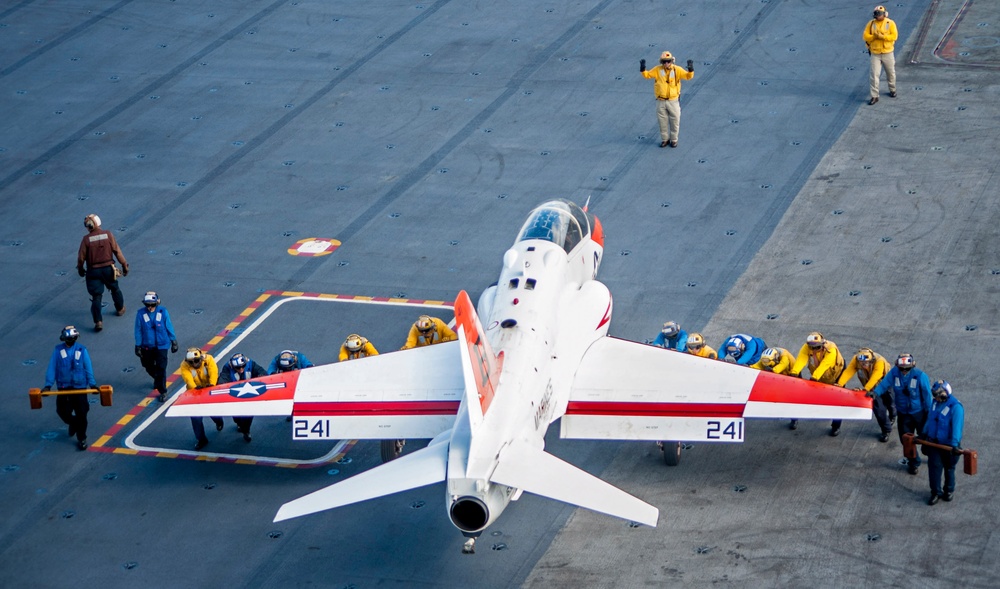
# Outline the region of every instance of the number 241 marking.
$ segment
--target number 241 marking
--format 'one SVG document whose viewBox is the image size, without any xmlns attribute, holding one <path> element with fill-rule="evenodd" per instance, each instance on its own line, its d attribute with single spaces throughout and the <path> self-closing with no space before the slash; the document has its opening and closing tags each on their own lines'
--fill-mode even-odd
<svg viewBox="0 0 1000 589">
<path fill-rule="evenodd" d="M 728 422 L 724 429 L 721 421 L 708 421 L 707 439 L 720 439 L 727 438 L 731 440 L 743 440 L 743 423 L 740 421 L 732 421 Z"/>
</svg>

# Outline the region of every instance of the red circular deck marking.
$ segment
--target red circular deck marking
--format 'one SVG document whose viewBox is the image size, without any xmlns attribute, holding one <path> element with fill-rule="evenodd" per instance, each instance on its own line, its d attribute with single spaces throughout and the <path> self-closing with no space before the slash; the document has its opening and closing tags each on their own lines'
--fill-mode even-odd
<svg viewBox="0 0 1000 589">
<path fill-rule="evenodd" d="M 318 256 L 329 255 L 338 248 L 341 244 L 338 240 L 319 238 L 314 237 L 300 240 L 287 250 L 290 255 L 297 256 Z"/>
</svg>

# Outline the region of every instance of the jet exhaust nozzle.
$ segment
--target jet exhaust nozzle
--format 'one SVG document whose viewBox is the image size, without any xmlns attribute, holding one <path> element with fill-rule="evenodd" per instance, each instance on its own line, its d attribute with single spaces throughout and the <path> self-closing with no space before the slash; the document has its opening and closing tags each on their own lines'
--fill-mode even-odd
<svg viewBox="0 0 1000 589">
<path fill-rule="evenodd" d="M 449 511 L 450 518 L 455 526 L 463 532 L 472 533 L 482 531 L 490 521 L 490 509 L 480 498 L 467 496 L 459 498 L 453 502 Z"/>
</svg>

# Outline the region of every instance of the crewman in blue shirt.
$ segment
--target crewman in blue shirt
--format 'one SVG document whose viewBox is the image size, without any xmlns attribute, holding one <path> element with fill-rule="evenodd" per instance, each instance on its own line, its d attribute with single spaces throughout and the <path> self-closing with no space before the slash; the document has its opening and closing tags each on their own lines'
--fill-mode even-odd
<svg viewBox="0 0 1000 589">
<path fill-rule="evenodd" d="M 669 321 L 663 324 L 661 331 L 653 341 L 653 345 L 686 353 L 687 349 L 688 333 L 681 329 L 680 325 L 674 321 Z"/>
<path fill-rule="evenodd" d="M 52 386 L 56 385 L 58 390 L 97 388 L 90 357 L 86 348 L 77 342 L 79 331 L 71 324 L 63 329 L 60 336 L 61 343 L 54 348 L 46 373 L 46 379 L 42 391 L 50 391 Z M 57 395 L 56 402 L 57 415 L 68 425 L 68 435 L 77 437 L 77 446 L 79 450 L 87 450 L 87 414 L 89 410 L 89 400 L 86 394 Z"/>
<path fill-rule="evenodd" d="M 168 363 L 168 347 L 172 353 L 177 353 L 178 345 L 168 310 L 159 306 L 160 301 L 156 292 L 148 290 L 143 297 L 143 307 L 137 311 L 134 328 L 135 344 L 135 353 L 140 359 L 142 366 L 153 379 L 153 387 L 159 394 L 158 400 L 162 403 L 166 401 L 166 370 Z"/>
<path fill-rule="evenodd" d="M 227 364 L 220 370 L 217 384 L 233 383 L 262 377 L 268 375 L 264 368 L 242 353 L 235 353 Z M 233 420 L 244 439 L 248 443 L 252 441 L 250 430 L 253 420 L 253 416 L 234 416 Z"/>
<path fill-rule="evenodd" d="M 287 372 L 312 367 L 313 365 L 303 353 L 292 350 L 284 350 L 273 358 L 267 372 L 269 376 L 281 372 Z"/>
<path fill-rule="evenodd" d="M 872 391 L 873 396 L 880 396 L 892 389 L 897 415 L 897 430 L 901 442 L 903 434 L 912 433 L 918 435 L 922 432 L 931 404 L 930 382 L 928 376 L 915 366 L 915 362 L 911 354 L 904 353 L 898 356 L 894 366 Z M 919 453 L 912 459 L 908 459 L 908 474 L 916 475 L 921 462 Z"/>
<path fill-rule="evenodd" d="M 928 458 L 928 466 L 931 494 L 927 505 L 935 505 L 939 500 L 952 501 L 955 488 L 955 470 L 958 458 L 961 454 L 961 443 L 964 421 L 964 406 L 953 396 L 951 386 L 947 381 L 940 380 L 935 382 L 931 389 L 934 401 L 928 416 L 921 438 L 951 448 L 947 450 L 925 446 L 920 447 Z M 944 471 L 944 486 L 942 490 L 941 477 Z"/>
<path fill-rule="evenodd" d="M 284 350 L 272 359 L 268 369 L 268 375 L 272 375 L 281 372 L 288 372 L 311 367 L 313 366 L 306 356 L 300 352 L 293 350 Z M 287 415 L 285 421 L 292 422 L 292 415 Z"/>
<path fill-rule="evenodd" d="M 718 350 L 719 355 L 727 362 L 734 363 L 739 365 L 750 366 L 759 362 L 761 356 L 768 346 L 761 338 L 750 336 L 746 334 L 734 334 L 728 338 Z"/>
</svg>

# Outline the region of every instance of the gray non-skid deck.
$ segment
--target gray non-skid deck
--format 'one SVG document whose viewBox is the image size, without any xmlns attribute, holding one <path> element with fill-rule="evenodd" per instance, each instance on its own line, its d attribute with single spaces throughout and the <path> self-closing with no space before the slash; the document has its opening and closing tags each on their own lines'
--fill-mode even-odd
<svg viewBox="0 0 1000 589">
<path fill-rule="evenodd" d="M 0 568 L 10 586 L 234 586 L 427 587 L 854 586 L 989 587 L 997 576 L 996 413 L 997 294 L 1000 282 L 997 229 L 1000 10 L 987 1 L 925 0 L 888 7 L 902 34 L 896 50 L 900 97 L 867 107 L 867 58 L 860 35 L 872 6 L 774 1 L 714 3 L 364 2 L 24 1 L 0 7 L 0 269 L 0 356 L 8 376 L 0 412 Z M 616 298 L 611 334 L 641 341 L 653 337 L 665 319 L 705 333 L 713 346 L 737 330 L 795 350 L 808 332 L 819 328 L 848 354 L 867 343 L 888 357 L 909 350 L 932 378 L 947 378 L 966 407 L 966 445 L 980 452 L 980 475 L 960 476 L 956 501 L 928 508 L 926 473 L 911 478 L 899 465 L 900 443 L 879 444 L 875 424 L 846 423 L 840 438 L 829 438 L 826 423 L 750 422 L 743 445 L 695 445 L 676 468 L 666 468 L 652 444 L 548 441 L 550 451 L 659 507 L 658 528 L 630 528 L 624 521 L 525 495 L 482 537 L 476 556 L 459 555 L 462 538 L 446 519 L 441 484 L 279 524 L 270 522 L 280 504 L 378 464 L 378 445 L 359 441 L 339 463 L 303 469 L 186 459 L 194 442 L 187 420 L 154 420 L 135 441 L 168 450 L 162 457 L 126 452 L 126 438 L 159 407 L 137 408 L 151 387 L 132 351 L 132 323 L 143 291 L 156 290 L 171 313 L 182 347 L 208 345 L 261 296 L 276 292 L 212 348 L 223 351 L 261 314 L 291 292 L 449 302 L 464 288 L 474 297 L 497 277 L 502 255 L 533 205 L 556 196 L 590 203 L 608 235 L 601 277 Z M 360 330 L 387 351 L 399 347 L 417 308 L 317 302 L 286 304 L 239 345 L 261 363 L 286 347 L 300 349 L 316 361 L 331 361 L 346 334 Z M 99 448 L 77 453 L 49 399 L 42 411 L 29 411 L 26 391 L 42 384 L 49 355 L 64 324 L 81 326 L 99 381 L 116 387 L 114 407 L 91 406 L 90 441 L 128 422 Z M 94 211 L 117 236 L 133 269 L 121 282 L 130 311 L 122 319 L 106 312 L 104 332 L 92 333 L 86 291 L 73 266 L 85 215 Z M 651 83 L 637 73 L 640 56 L 652 65 L 663 49 L 695 62 L 695 79 L 684 84 L 680 147 L 659 149 Z M 276 459 L 320 457 L 329 447 L 297 448 L 280 418 L 257 420 L 248 446 L 227 426 L 205 450 Z M 343 242 L 328 256 L 290 256 L 287 249 L 310 237 Z"/>
</svg>

